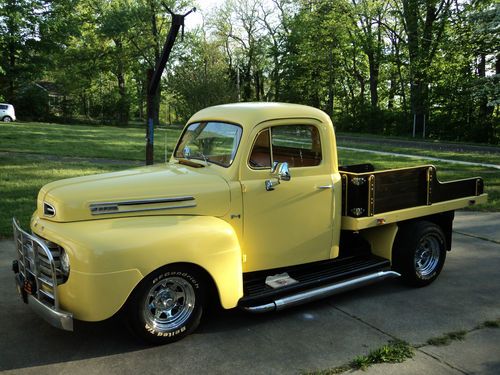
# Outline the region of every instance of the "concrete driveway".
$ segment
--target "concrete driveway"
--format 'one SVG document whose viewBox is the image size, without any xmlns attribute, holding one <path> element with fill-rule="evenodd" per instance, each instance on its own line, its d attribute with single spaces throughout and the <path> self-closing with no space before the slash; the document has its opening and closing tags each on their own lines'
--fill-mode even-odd
<svg viewBox="0 0 500 375">
<path fill-rule="evenodd" d="M 145 347 L 135 341 L 118 320 L 92 324 L 77 322 L 74 333 L 60 331 L 51 327 L 35 315 L 17 296 L 10 267 L 14 252 L 11 241 L 0 241 L 0 370 L 20 374 L 70 374 L 109 373 L 115 374 L 159 373 L 191 374 L 195 373 L 290 374 L 337 367 L 396 338 L 404 340 L 415 346 L 423 346 L 428 339 L 451 331 L 472 330 L 484 321 L 500 319 L 500 245 L 496 242 L 500 228 L 500 214 L 457 213 L 456 228 L 462 234 L 454 233 L 453 250 L 449 253 L 443 272 L 436 282 L 426 288 L 414 289 L 404 286 L 397 280 L 388 281 L 283 312 L 257 316 L 237 311 L 213 312 L 207 317 L 198 331 L 180 342 L 160 347 Z M 469 333 L 464 342 L 454 343 L 448 347 L 423 347 L 417 350 L 415 358 L 398 365 L 378 365 L 370 368 L 368 373 L 429 373 L 458 374 L 469 373 L 500 374 L 500 329 L 481 329 Z"/>
</svg>

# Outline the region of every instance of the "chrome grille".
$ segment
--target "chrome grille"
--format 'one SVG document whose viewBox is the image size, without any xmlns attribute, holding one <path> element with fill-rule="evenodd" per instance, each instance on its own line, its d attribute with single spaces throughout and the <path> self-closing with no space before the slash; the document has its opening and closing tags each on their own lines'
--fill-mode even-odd
<svg viewBox="0 0 500 375">
<path fill-rule="evenodd" d="M 19 267 L 19 271 L 24 279 L 29 278 L 35 282 L 36 286 L 36 292 L 32 295 L 44 303 L 57 309 L 59 308 L 59 302 L 57 296 L 57 286 L 65 281 L 61 270 L 60 257 L 62 248 L 56 244 L 27 233 L 20 228 L 16 220 L 13 220 L 13 227 Z"/>
</svg>

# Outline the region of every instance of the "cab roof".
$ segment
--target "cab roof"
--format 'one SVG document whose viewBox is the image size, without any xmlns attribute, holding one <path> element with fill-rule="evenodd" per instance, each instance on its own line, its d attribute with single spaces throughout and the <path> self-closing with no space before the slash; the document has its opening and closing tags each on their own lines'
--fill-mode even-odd
<svg viewBox="0 0 500 375">
<path fill-rule="evenodd" d="M 206 108 L 196 113 L 189 119 L 188 123 L 207 121 L 215 121 L 228 122 L 238 124 L 246 128 L 251 128 L 265 121 L 271 120 L 293 118 L 312 118 L 326 123 L 330 123 L 330 119 L 328 115 L 321 110 L 308 106 L 296 104 L 265 102 L 249 102 L 247 103 L 239 103 L 220 105 Z"/>
</svg>

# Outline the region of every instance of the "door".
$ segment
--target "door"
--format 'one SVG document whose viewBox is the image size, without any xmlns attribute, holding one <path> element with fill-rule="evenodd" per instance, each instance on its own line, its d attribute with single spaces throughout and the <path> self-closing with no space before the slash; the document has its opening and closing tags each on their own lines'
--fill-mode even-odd
<svg viewBox="0 0 500 375">
<path fill-rule="evenodd" d="M 268 269 L 329 259 L 332 242 L 333 202 L 333 184 L 329 158 L 324 158 L 321 141 L 321 127 L 311 124 L 298 123 L 261 127 L 254 132 L 254 142 L 248 154 L 247 163 L 242 169 L 243 211 L 243 250 L 246 260 L 243 266 L 245 272 Z M 265 180 L 272 179 L 271 168 L 274 162 L 287 162 L 291 177 L 290 181 L 282 181 L 271 190 L 266 190 Z"/>
</svg>

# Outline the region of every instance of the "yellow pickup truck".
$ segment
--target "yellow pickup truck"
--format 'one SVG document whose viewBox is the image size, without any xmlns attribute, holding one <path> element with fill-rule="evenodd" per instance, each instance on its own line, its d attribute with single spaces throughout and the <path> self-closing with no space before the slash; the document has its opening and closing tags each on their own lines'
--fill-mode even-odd
<svg viewBox="0 0 500 375">
<path fill-rule="evenodd" d="M 22 230 L 14 218 L 13 223 L 17 257 L 13 264 L 18 290 L 24 301 L 52 325 L 67 330 L 73 330 L 73 320 L 101 321 L 121 312 L 132 331 L 145 340 L 157 344 L 178 340 L 196 329 L 208 304 L 218 303 L 225 309 L 239 307 L 251 312 L 275 311 L 389 278 L 398 277 L 415 286 L 423 286 L 433 282 L 441 271 L 451 243 L 454 210 L 486 201 L 481 177 L 444 183 L 438 182 L 434 166 L 376 171 L 371 164 L 339 166 L 333 124 L 324 112 L 307 106 L 275 103 L 240 103 L 207 108 L 195 114 L 186 125 L 169 162 L 120 172 L 74 178 L 49 183 L 40 190 L 36 210 L 31 219 L 31 233 Z"/>
</svg>

